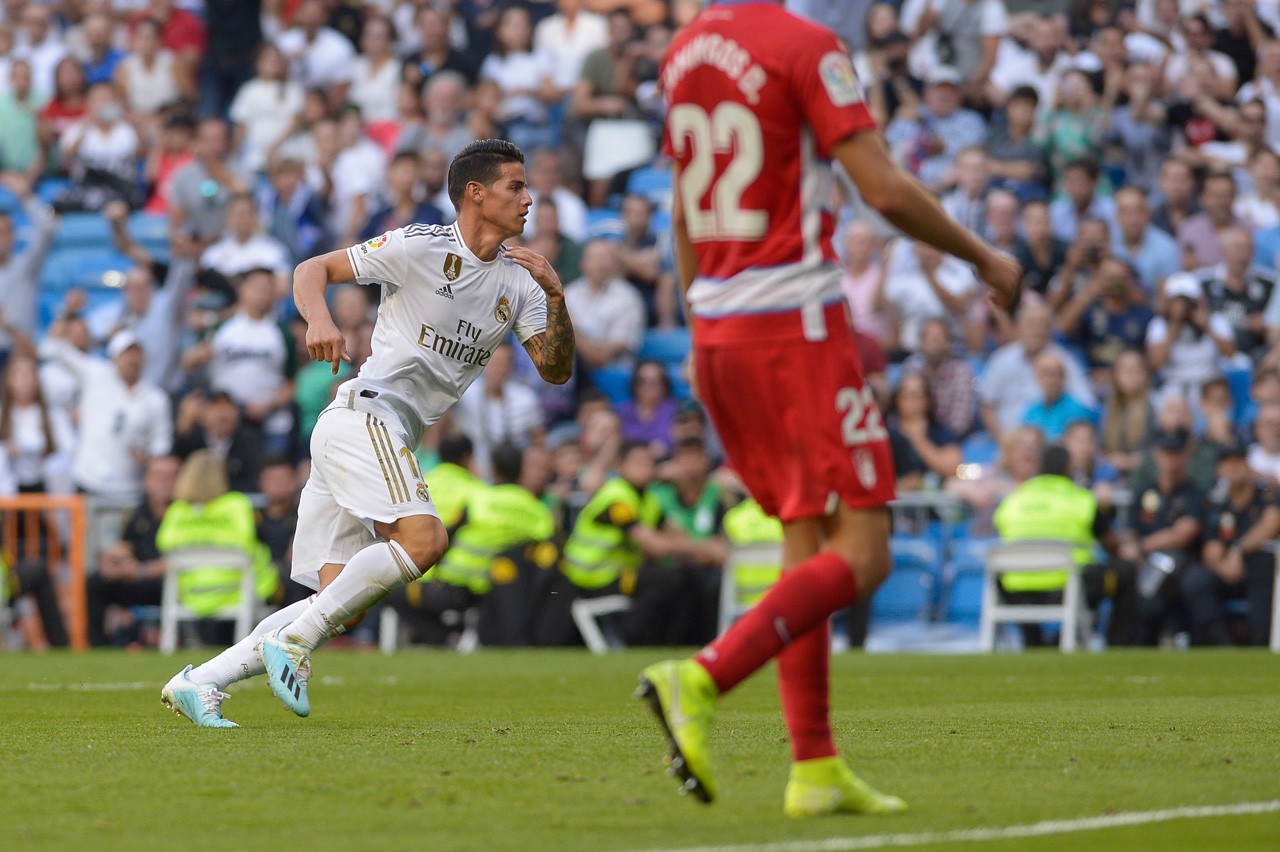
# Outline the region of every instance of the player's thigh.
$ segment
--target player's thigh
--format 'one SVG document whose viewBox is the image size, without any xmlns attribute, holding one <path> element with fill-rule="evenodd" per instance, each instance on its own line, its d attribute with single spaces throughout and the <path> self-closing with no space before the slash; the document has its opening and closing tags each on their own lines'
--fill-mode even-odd
<svg viewBox="0 0 1280 852">
<path fill-rule="evenodd" d="M 299 498 L 297 531 L 294 537 L 291 576 L 295 581 L 308 588 L 317 590 L 331 582 L 338 572 L 328 566 L 344 566 L 354 555 L 376 541 L 372 531 L 337 502 L 326 481 L 323 462 L 313 462 L 311 475 Z M 324 576 L 321 571 L 329 567 Z"/>
</svg>

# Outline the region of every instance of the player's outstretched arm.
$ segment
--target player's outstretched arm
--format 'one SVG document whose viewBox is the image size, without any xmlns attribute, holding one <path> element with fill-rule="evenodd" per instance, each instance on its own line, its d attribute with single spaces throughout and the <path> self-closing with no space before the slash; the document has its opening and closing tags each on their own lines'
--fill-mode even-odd
<svg viewBox="0 0 1280 852">
<path fill-rule="evenodd" d="M 530 338 L 523 344 L 542 378 L 551 384 L 564 384 L 572 375 L 576 349 L 575 335 L 565 302 L 563 287 L 555 270 L 544 257 L 524 247 L 511 247 L 506 250 L 507 256 L 527 270 L 547 295 L 547 330 Z"/>
<path fill-rule="evenodd" d="M 1012 310 L 1020 299 L 1022 271 L 1016 260 L 997 250 L 949 217 L 934 197 L 911 175 L 894 164 L 879 133 L 869 130 L 856 133 L 831 147 L 832 157 L 839 161 L 856 185 L 864 200 L 894 225 L 913 238 L 923 241 L 974 265 L 979 276 L 990 289 L 998 306 Z"/>
<path fill-rule="evenodd" d="M 356 280 L 355 274 L 346 250 L 337 250 L 302 262 L 295 268 L 293 283 L 295 302 L 301 316 L 308 324 L 306 340 L 309 355 L 313 360 L 331 362 L 333 375 L 337 374 L 340 362 L 351 360 L 345 349 L 345 340 L 333 321 L 324 298 L 329 285 Z"/>
</svg>

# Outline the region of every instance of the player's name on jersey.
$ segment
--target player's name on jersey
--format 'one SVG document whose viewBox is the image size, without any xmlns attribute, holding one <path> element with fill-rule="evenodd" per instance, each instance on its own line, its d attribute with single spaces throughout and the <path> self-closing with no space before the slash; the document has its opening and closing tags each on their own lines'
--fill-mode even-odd
<svg viewBox="0 0 1280 852">
<path fill-rule="evenodd" d="M 485 366 L 491 358 L 492 351 L 476 345 L 484 332 L 481 328 L 464 319 L 459 319 L 456 338 L 444 336 L 434 328 L 426 324 L 422 324 L 418 344 L 449 358 L 468 364 Z"/>
</svg>

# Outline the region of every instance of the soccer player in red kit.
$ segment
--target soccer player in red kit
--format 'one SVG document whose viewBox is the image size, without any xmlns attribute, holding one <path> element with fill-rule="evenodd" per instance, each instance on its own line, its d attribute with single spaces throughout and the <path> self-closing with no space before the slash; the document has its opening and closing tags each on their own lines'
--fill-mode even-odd
<svg viewBox="0 0 1280 852">
<path fill-rule="evenodd" d="M 676 200 L 672 217 L 679 275 L 692 321 L 696 388 L 723 441 L 730 461 L 761 506 L 784 523 L 783 576 L 774 588 L 729 630 L 691 659 L 658 663 L 644 670 L 638 695 L 647 700 L 669 737 L 671 766 L 686 791 L 709 803 L 715 795 L 707 737 L 714 701 L 776 656 L 782 704 L 794 755 L 783 810 L 793 817 L 839 812 L 888 813 L 904 810 L 903 800 L 877 792 L 857 778 L 837 754 L 828 719 L 828 616 L 873 592 L 890 571 L 888 503 L 895 497 L 895 477 L 886 431 L 858 363 L 839 287 L 840 272 L 832 245 L 833 217 L 822 207 L 831 196 L 830 160 L 839 161 L 868 203 L 903 232 L 973 264 L 997 305 L 1014 308 L 1022 271 L 1014 261 L 953 221 L 916 180 L 893 164 L 864 102 L 847 51 L 832 32 L 765 0 L 712 4 L 673 39 L 658 77 L 669 104 L 663 150 L 674 161 Z"/>
</svg>

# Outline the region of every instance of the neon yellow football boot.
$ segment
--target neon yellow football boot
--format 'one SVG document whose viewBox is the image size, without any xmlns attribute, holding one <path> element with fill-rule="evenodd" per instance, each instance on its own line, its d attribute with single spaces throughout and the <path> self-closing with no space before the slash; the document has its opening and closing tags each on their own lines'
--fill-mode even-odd
<svg viewBox="0 0 1280 852">
<path fill-rule="evenodd" d="M 879 793 L 856 776 L 839 756 L 794 762 L 791 767 L 790 778 L 784 793 L 784 814 L 794 818 L 812 817 L 840 813 L 869 814 L 890 814 L 904 812 L 908 807 L 899 797 Z"/>
<path fill-rule="evenodd" d="M 636 698 L 645 701 L 663 728 L 669 743 L 668 774 L 681 780 L 680 794 L 691 794 L 703 803 L 710 803 L 716 797 L 716 787 L 712 778 L 710 754 L 707 741 L 714 704 L 718 692 L 710 676 L 702 666 L 691 659 L 665 661 L 649 666 L 641 672 Z"/>
</svg>

